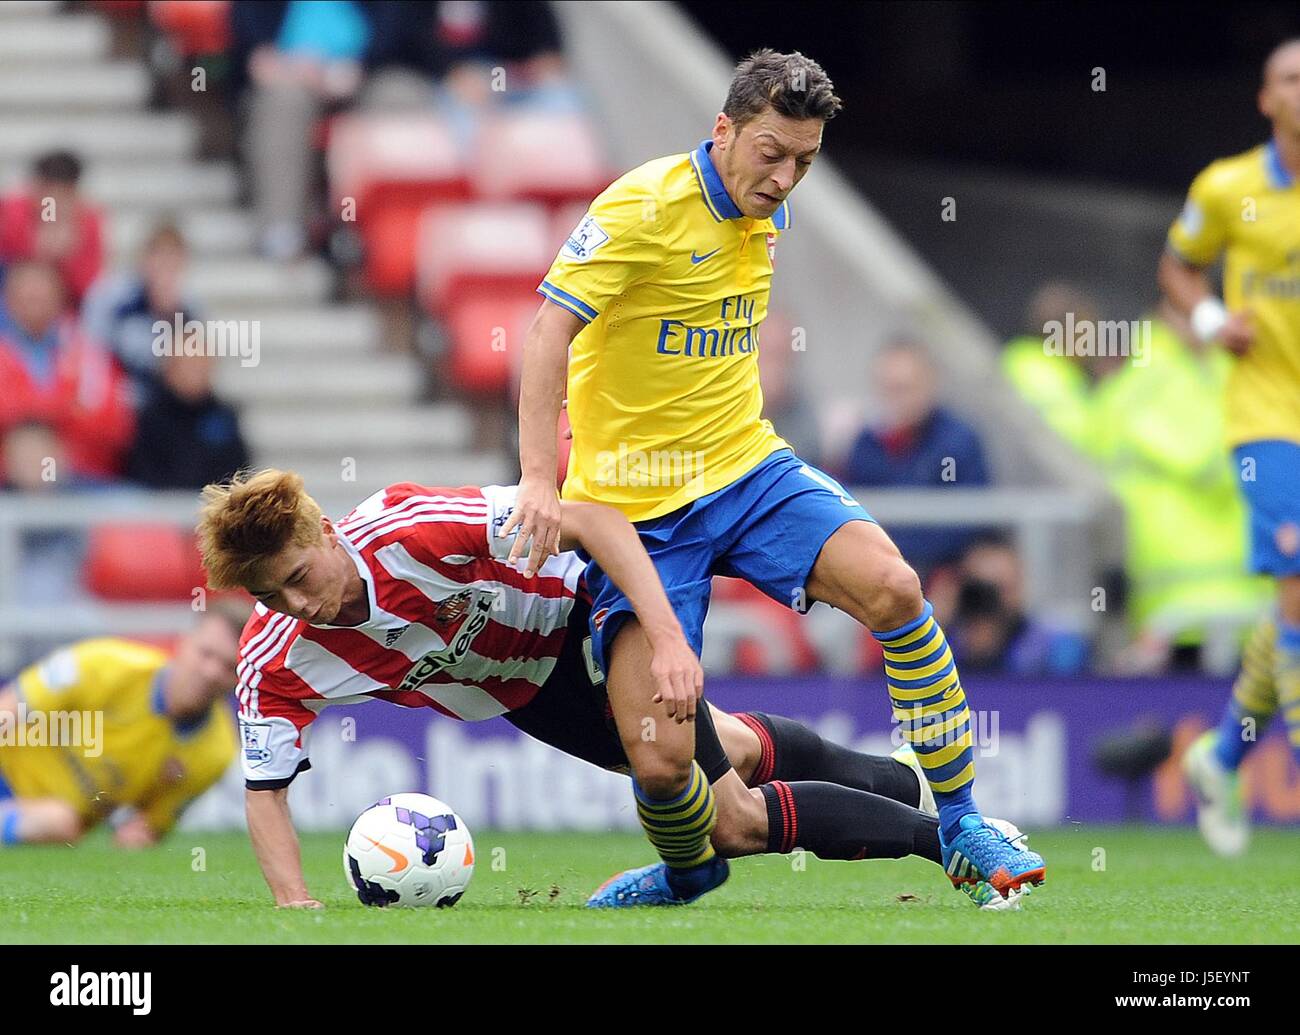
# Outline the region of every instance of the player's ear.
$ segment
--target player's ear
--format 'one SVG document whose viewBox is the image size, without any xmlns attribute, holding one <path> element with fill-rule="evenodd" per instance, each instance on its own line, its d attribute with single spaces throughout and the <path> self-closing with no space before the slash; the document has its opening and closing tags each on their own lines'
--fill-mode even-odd
<svg viewBox="0 0 1300 1035">
<path fill-rule="evenodd" d="M 321 517 L 321 529 L 327 545 L 332 548 L 338 544 L 338 534 L 331 520 L 323 514 Z"/>
<path fill-rule="evenodd" d="M 725 150 L 733 131 L 733 123 L 725 113 L 719 111 L 712 132 L 712 139 L 715 146 L 721 150 Z"/>
</svg>

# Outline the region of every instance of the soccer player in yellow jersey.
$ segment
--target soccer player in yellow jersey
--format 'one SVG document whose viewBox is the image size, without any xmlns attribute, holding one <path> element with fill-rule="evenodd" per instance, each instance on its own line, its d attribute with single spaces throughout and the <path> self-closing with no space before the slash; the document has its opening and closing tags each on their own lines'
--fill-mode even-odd
<svg viewBox="0 0 1300 1035">
<path fill-rule="evenodd" d="M 758 352 L 778 236 L 793 226 L 788 196 L 816 160 L 825 123 L 841 107 L 826 72 L 806 56 L 763 50 L 739 63 L 710 138 L 691 151 L 651 161 L 622 176 L 595 199 L 538 288 L 544 299 L 525 342 L 520 409 L 521 488 L 508 529 L 521 531 L 514 549 L 534 572 L 556 545 L 561 513 L 555 489 L 557 420 L 566 388 L 574 442 L 563 497 L 615 505 L 635 523 L 691 644 L 698 654 L 713 574 L 744 578 L 783 604 L 801 610 L 819 600 L 850 613 L 882 641 L 893 711 L 921 762 L 938 807 L 943 861 L 952 882 L 963 889 L 986 883 L 1007 899 L 1046 875 L 1042 859 L 983 821 L 974 802 L 971 718 L 951 652 L 913 573 L 886 534 L 834 479 L 800 460 L 762 415 Z M 641 674 L 654 667 L 658 641 L 668 633 L 641 623 L 598 565 L 588 568 L 594 655 L 607 676 L 610 701 L 632 770 L 639 817 L 663 863 L 617 876 L 591 898 L 590 906 L 687 903 L 726 880 L 726 865 L 709 847 L 715 795 L 691 758 L 695 723 L 708 722 L 708 709 L 694 709 L 700 687 L 683 685 L 656 695 Z M 765 792 L 770 843 L 800 843 L 835 821 L 836 802 L 816 780 L 786 785 L 777 780 Z M 664 712 L 678 722 L 646 723 Z"/>
<path fill-rule="evenodd" d="M 1209 844 L 1222 855 L 1239 855 L 1248 845 L 1248 826 L 1236 772 L 1261 727 L 1281 710 L 1293 751 L 1300 757 L 1300 41 L 1298 37 L 1276 47 L 1264 64 L 1258 109 L 1272 124 L 1271 140 L 1247 152 L 1212 163 L 1194 179 L 1183 211 L 1171 229 L 1158 272 L 1159 284 L 1172 302 L 1190 316 L 1195 333 L 1205 342 L 1218 342 L 1235 357 L 1226 392 L 1228 443 L 1233 449 L 1250 515 L 1252 569 L 1277 579 L 1277 611 L 1254 630 L 1244 653 L 1242 669 L 1219 727 L 1193 744 L 1184 762 L 1198 797 L 1198 823 Z M 1223 259 L 1223 301 L 1213 294 L 1205 269 Z"/>
<path fill-rule="evenodd" d="M 0 846 L 26 843 L 73 842 L 117 811 L 115 841 L 121 847 L 141 847 L 155 842 L 172 828 L 185 806 L 219 779 L 235 758 L 237 747 L 234 718 L 224 699 L 235 685 L 239 632 L 249 610 L 229 600 L 213 603 L 172 654 L 152 646 L 115 638 L 89 639 L 61 649 L 27 669 L 0 690 Z"/>
</svg>

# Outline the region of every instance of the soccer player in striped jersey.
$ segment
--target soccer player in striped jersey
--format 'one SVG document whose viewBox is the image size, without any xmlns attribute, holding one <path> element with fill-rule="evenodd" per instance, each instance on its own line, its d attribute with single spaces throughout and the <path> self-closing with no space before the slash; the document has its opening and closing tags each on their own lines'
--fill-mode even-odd
<svg viewBox="0 0 1300 1035">
<path fill-rule="evenodd" d="M 544 299 L 525 339 L 519 410 L 522 483 L 511 528 L 521 531 L 512 556 L 525 556 L 534 571 L 554 549 L 563 509 L 555 488 L 557 419 L 566 391 L 574 444 L 562 493 L 566 501 L 592 501 L 617 507 L 634 522 L 694 650 L 699 653 L 713 574 L 744 578 L 784 605 L 801 611 L 817 600 L 845 611 L 873 632 L 882 645 L 893 713 L 918 756 L 938 805 L 945 864 L 954 885 L 967 888 L 985 878 L 1004 895 L 1045 879 L 1044 861 L 985 822 L 975 803 L 971 714 L 950 648 L 915 575 L 885 532 L 834 479 L 800 460 L 763 417 L 757 354 L 779 236 L 793 226 L 788 197 L 820 152 L 824 124 L 841 106 L 823 69 L 805 56 L 763 50 L 740 62 L 710 137 L 692 151 L 652 160 L 619 178 L 595 199 L 538 288 Z M 642 814 L 683 849 L 668 865 L 628 873 L 599 892 L 592 905 L 618 904 L 624 887 L 652 882 L 660 890 L 640 897 L 645 904 L 697 896 L 724 881 L 727 867 L 710 854 L 706 839 L 657 820 L 699 781 L 692 763 L 692 728 L 686 723 L 647 743 L 626 741 L 634 769 L 654 775 L 635 787 Z M 597 560 L 586 573 L 593 600 L 593 645 L 616 708 L 644 716 L 661 713 L 641 680 L 652 651 L 640 618 Z M 795 793 L 788 805 L 802 827 L 830 820 L 818 795 Z"/>
<path fill-rule="evenodd" d="M 1158 271 L 1159 284 L 1173 304 L 1189 316 L 1194 331 L 1204 343 L 1218 342 L 1235 357 L 1226 390 L 1227 430 L 1250 515 L 1251 565 L 1255 572 L 1273 577 L 1279 587 L 1275 611 L 1260 622 L 1247 643 L 1240 673 L 1219 726 L 1193 743 L 1184 760 L 1187 774 L 1198 795 L 1198 823 L 1207 842 L 1219 854 L 1235 857 L 1247 849 L 1249 828 L 1236 770 L 1272 715 L 1281 712 L 1294 754 L 1300 759 L 1300 37 L 1277 45 L 1264 64 L 1257 106 L 1271 124 L 1271 140 L 1248 151 L 1210 164 L 1192 183 L 1183 211 L 1171 228 Z M 1224 299 L 1215 296 L 1205 271 L 1222 256 Z"/>
<path fill-rule="evenodd" d="M 429 488 L 402 482 L 372 495 L 336 523 L 325 519 L 296 474 L 270 470 L 206 488 L 198 537 L 211 587 L 244 587 L 260 599 L 241 640 L 237 695 L 250 837 L 277 905 L 317 906 L 305 887 L 286 789 L 309 765 L 304 734 L 323 706 L 374 698 L 470 721 L 500 716 L 544 742 L 601 767 L 627 772 L 630 767 L 591 647 L 582 560 L 560 551 L 529 579 L 505 561 L 514 540 L 501 534 L 513 507 L 516 487 Z M 718 793 L 712 844 L 726 857 L 801 846 L 825 858 L 923 857 L 940 862 L 937 825 L 913 756 L 871 757 L 831 744 L 791 719 L 758 714 L 732 716 L 705 706 L 696 747 L 697 766 Z M 591 504 L 566 504 L 564 545 L 581 545 L 618 577 L 648 621 L 675 622 L 652 565 L 629 522 L 614 509 Z M 667 700 L 675 663 L 683 686 L 693 686 L 695 660 L 679 627 L 652 675 Z M 835 820 L 802 827 L 789 804 L 796 793 L 824 797 Z M 985 884 L 974 898 L 982 907 L 1006 908 L 1007 901 Z"/>
</svg>

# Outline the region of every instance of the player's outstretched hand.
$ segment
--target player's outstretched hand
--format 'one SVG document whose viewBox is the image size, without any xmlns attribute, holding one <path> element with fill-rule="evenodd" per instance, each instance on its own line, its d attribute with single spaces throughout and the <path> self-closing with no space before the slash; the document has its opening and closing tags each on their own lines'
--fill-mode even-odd
<svg viewBox="0 0 1300 1035">
<path fill-rule="evenodd" d="M 146 848 L 155 845 L 159 839 L 157 834 L 148 822 L 142 815 L 135 813 L 117 825 L 112 839 L 116 847 L 131 850 Z"/>
<path fill-rule="evenodd" d="M 297 900 L 284 903 L 278 904 L 276 908 L 283 909 L 323 909 L 324 905 L 320 902 L 316 900 L 308 898 L 308 899 Z"/>
<path fill-rule="evenodd" d="M 703 688 L 703 671 L 698 658 L 684 637 L 679 636 L 666 642 L 654 645 L 651 666 L 651 673 L 656 691 L 652 701 L 666 705 L 667 715 L 678 724 L 694 720 Z"/>
<path fill-rule="evenodd" d="M 560 503 L 554 480 L 538 479 L 523 479 L 520 484 L 514 510 L 501 533 L 505 537 L 518 528 L 518 534 L 508 557 L 508 563 L 513 566 L 528 551 L 523 574 L 532 578 L 550 556 L 558 552 L 561 517 Z"/>
</svg>

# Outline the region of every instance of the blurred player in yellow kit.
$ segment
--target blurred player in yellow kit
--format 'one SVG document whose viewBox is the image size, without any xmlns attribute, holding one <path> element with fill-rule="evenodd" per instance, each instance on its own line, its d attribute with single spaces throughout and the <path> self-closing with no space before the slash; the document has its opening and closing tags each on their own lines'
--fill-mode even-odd
<svg viewBox="0 0 1300 1035">
<path fill-rule="evenodd" d="M 1271 123 L 1272 139 L 1247 152 L 1211 163 L 1192 183 L 1184 210 L 1171 229 L 1159 270 L 1160 285 L 1173 304 L 1189 315 L 1194 331 L 1203 342 L 1218 342 L 1235 357 L 1226 392 L 1226 424 L 1250 518 L 1252 568 L 1277 580 L 1277 611 L 1255 629 L 1244 652 L 1242 669 L 1219 727 L 1196 742 L 1185 757 L 1186 772 L 1198 795 L 1198 821 L 1208 844 L 1221 855 L 1238 855 L 1247 848 L 1248 826 L 1237 775 L 1239 764 L 1270 718 L 1280 711 L 1295 755 L 1300 759 L 1300 37 L 1277 45 L 1264 65 L 1257 107 Z M 1214 296 L 1204 269 L 1224 258 L 1224 300 Z"/>
<path fill-rule="evenodd" d="M 150 845 L 172 828 L 185 806 L 219 779 L 235 757 L 237 746 L 234 719 L 225 699 L 235 684 L 239 634 L 249 609 L 228 599 L 213 603 L 172 652 L 119 638 L 93 638 L 57 650 L 0 689 L 0 849 L 12 844 L 75 841 L 115 812 L 115 842 L 124 848 Z"/>
</svg>

